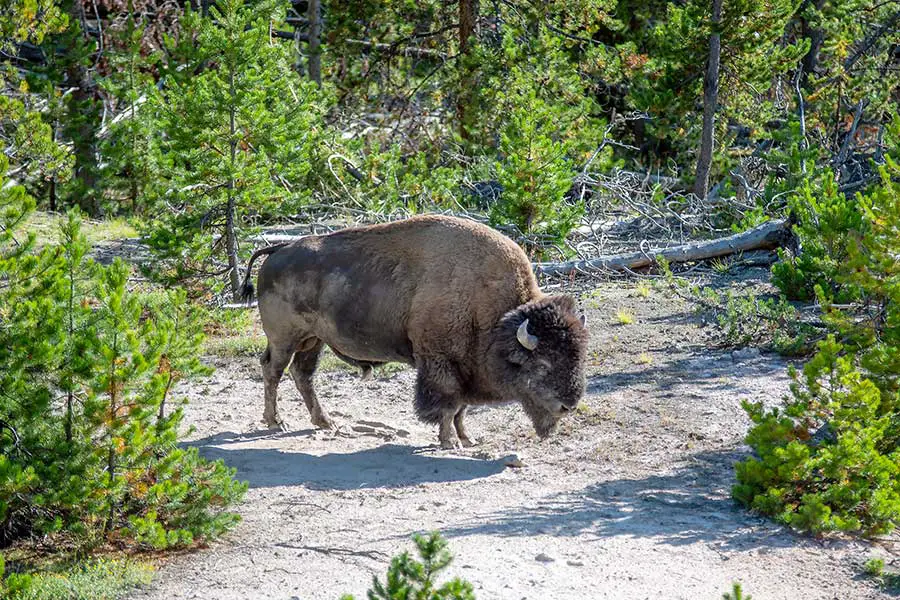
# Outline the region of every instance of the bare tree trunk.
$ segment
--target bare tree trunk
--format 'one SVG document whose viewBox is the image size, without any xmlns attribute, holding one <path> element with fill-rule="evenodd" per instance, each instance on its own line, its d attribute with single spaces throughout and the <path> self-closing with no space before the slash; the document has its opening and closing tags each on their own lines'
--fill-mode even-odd
<svg viewBox="0 0 900 600">
<path fill-rule="evenodd" d="M 308 69 L 310 79 L 314 81 L 321 86 L 321 50 L 320 50 L 322 26 L 321 13 L 321 4 L 320 0 L 309 0 L 307 13 L 309 22 L 308 39 Z"/>
<path fill-rule="evenodd" d="M 459 0 L 459 48 L 460 56 L 467 56 L 470 46 L 470 40 L 476 31 L 478 8 L 478 0 Z M 463 65 L 463 71 L 457 96 L 456 116 L 459 126 L 460 137 L 464 140 L 469 140 L 469 133 L 466 127 L 466 110 L 470 100 L 470 94 L 472 83 L 470 73 L 466 72 L 467 67 Z"/>
<path fill-rule="evenodd" d="M 721 20 L 722 0 L 712 0 L 712 30 L 709 43 L 709 53 L 706 73 L 704 79 L 704 112 L 700 151 L 698 158 L 694 192 L 699 198 L 706 198 L 715 140 L 714 139 L 715 117 L 718 93 L 721 46 L 721 39 L 719 28 Z"/>
</svg>

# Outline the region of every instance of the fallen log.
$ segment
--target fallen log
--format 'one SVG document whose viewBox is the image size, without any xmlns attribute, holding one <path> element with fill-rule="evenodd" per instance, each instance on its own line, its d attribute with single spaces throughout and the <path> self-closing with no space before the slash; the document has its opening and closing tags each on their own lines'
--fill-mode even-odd
<svg viewBox="0 0 900 600">
<path fill-rule="evenodd" d="M 791 225 L 787 220 L 771 220 L 749 230 L 723 238 L 701 241 L 663 249 L 651 249 L 618 255 L 600 256 L 592 259 L 560 262 L 533 263 L 533 268 L 536 275 L 566 275 L 576 272 L 588 272 L 600 270 L 620 271 L 637 269 L 649 266 L 656 262 L 656 257 L 661 256 L 670 263 L 690 262 L 708 259 L 748 251 L 790 246 L 792 238 Z"/>
</svg>

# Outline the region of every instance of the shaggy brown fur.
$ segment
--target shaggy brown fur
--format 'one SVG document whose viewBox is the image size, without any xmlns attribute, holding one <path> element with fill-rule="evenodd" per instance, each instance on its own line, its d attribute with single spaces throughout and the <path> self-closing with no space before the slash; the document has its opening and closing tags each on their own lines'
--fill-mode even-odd
<svg viewBox="0 0 900 600">
<path fill-rule="evenodd" d="M 541 436 L 549 434 L 562 414 L 576 405 L 583 392 L 587 331 L 571 297 L 544 295 L 539 289 L 526 255 L 514 242 L 489 227 L 462 219 L 432 215 L 386 224 L 344 230 L 328 235 L 307 237 L 280 248 L 265 249 L 254 255 L 271 254 L 258 273 L 259 307 L 268 345 L 261 359 L 265 382 L 265 422 L 272 427 L 281 423 L 276 404 L 277 385 L 287 365 L 317 427 L 332 427 L 332 421 L 317 400 L 311 381 L 322 349 L 326 343 L 343 359 L 366 370 L 380 363 L 399 360 L 418 368 L 415 407 L 421 419 L 440 424 L 440 441 L 444 447 L 470 443 L 462 421 L 467 405 L 520 400 Z M 517 340 L 517 329 L 528 318 L 528 332 L 539 340 L 532 351 Z"/>
</svg>

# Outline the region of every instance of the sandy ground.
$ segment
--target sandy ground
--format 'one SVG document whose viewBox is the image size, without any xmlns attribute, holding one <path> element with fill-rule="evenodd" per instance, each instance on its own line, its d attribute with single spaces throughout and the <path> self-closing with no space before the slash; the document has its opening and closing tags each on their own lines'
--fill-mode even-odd
<svg viewBox="0 0 900 600">
<path fill-rule="evenodd" d="M 854 599 L 888 597 L 860 573 L 863 561 L 882 549 L 856 542 L 824 541 L 798 536 L 739 507 L 730 499 L 734 462 L 748 453 L 741 439 L 750 424 L 740 407 L 740 399 L 775 401 L 788 390 L 785 361 L 749 349 L 735 352 L 713 348 L 714 327 L 705 326 L 688 306 L 654 289 L 646 297 L 632 287 L 601 285 L 583 299 L 592 331 L 590 376 L 584 406 L 550 439 L 538 442 L 518 405 L 471 410 L 469 432 L 481 442 L 477 447 L 460 451 L 437 450 L 435 429 L 417 422 L 412 409 L 413 372 L 407 370 L 362 383 L 353 372 L 322 372 L 316 380 L 322 402 L 343 425 L 338 435 L 314 430 L 289 378 L 281 384 L 281 414 L 290 422 L 287 433 L 261 430 L 262 383 L 256 358 L 210 359 L 218 370 L 210 377 L 181 388 L 190 399 L 185 420 L 196 428 L 188 439 L 207 457 L 224 459 L 250 486 L 245 503 L 238 508 L 244 520 L 235 531 L 205 550 L 167 560 L 151 587 L 136 592 L 133 599 L 336 599 L 348 592 L 362 599 L 373 575 L 384 575 L 390 556 L 411 546 L 411 534 L 439 529 L 449 540 L 456 559 L 448 574 L 472 581 L 479 599 L 718 599 L 738 579 L 755 600 Z M 620 309 L 634 314 L 634 324 L 618 325 Z M 510 467 L 514 455 L 524 466 Z"/>
</svg>

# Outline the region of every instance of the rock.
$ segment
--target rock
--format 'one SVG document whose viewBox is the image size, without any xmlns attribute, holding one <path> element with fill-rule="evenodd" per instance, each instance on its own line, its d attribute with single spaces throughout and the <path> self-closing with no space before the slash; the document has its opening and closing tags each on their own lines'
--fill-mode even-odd
<svg viewBox="0 0 900 600">
<path fill-rule="evenodd" d="M 515 454 L 504 457 L 503 462 L 505 466 L 513 468 L 522 468 L 526 466 L 519 456 Z"/>
<path fill-rule="evenodd" d="M 584 562 L 576 560 L 570 560 L 572 559 L 568 560 L 567 561 L 567 565 L 575 567 L 580 567 L 584 566 Z"/>
<path fill-rule="evenodd" d="M 738 361 L 748 360 L 756 358 L 760 356 L 760 349 L 753 347 L 748 347 L 742 349 L 736 350 L 732 352 L 732 356 L 733 360 Z"/>
<path fill-rule="evenodd" d="M 535 560 L 539 562 L 546 563 L 555 562 L 555 559 L 544 553 L 539 553 L 539 554 L 535 556 Z"/>
</svg>

